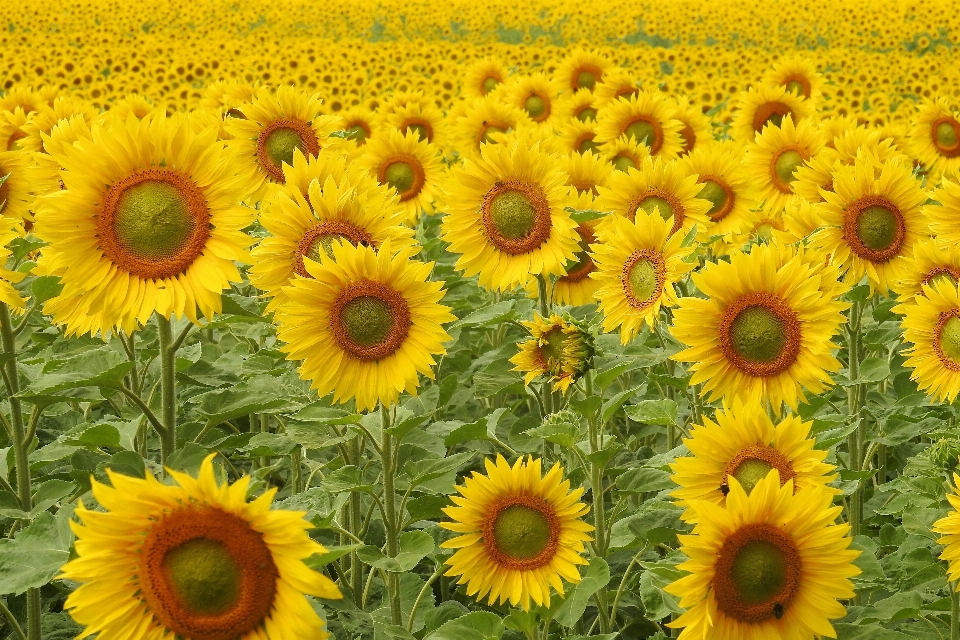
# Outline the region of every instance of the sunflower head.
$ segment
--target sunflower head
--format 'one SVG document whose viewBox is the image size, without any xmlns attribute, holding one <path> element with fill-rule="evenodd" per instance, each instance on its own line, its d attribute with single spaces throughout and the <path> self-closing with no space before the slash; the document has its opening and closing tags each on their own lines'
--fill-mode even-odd
<svg viewBox="0 0 960 640">
<path fill-rule="evenodd" d="M 592 368 L 592 361 L 595 351 L 593 334 L 582 323 L 571 318 L 562 318 L 554 313 L 546 320 L 537 314 L 532 322 L 523 322 L 532 338 L 519 345 L 519 352 L 509 361 L 516 365 L 513 371 L 526 372 L 525 383 L 529 385 L 536 377 L 543 376 L 553 383 L 554 390 L 566 391 L 572 383 L 581 377 Z"/>
</svg>

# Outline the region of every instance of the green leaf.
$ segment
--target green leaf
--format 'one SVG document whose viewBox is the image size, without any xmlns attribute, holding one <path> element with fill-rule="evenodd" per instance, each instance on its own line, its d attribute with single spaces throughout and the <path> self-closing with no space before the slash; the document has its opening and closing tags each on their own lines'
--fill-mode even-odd
<svg viewBox="0 0 960 640">
<path fill-rule="evenodd" d="M 287 398 L 289 392 L 278 379 L 268 375 L 262 375 L 251 378 L 229 388 L 213 390 L 195 397 L 192 401 L 199 402 L 198 411 L 205 418 L 208 425 L 214 426 L 233 419 L 253 413 L 278 413 L 294 409 L 298 406 Z"/>
<path fill-rule="evenodd" d="M 10 242 L 9 247 L 13 256 L 14 260 L 19 261 L 30 253 L 40 248 L 44 247 L 47 243 L 40 240 L 31 235 L 24 238 L 15 238 Z M 7 176 L 3 176 L 0 180 L 1 185 Z"/>
<path fill-rule="evenodd" d="M 569 206 L 564 209 L 571 214 L 571 218 L 577 223 L 581 223 L 602 218 L 606 216 L 607 212 L 596 210 L 579 210 Z"/>
<path fill-rule="evenodd" d="M 668 399 L 661 400 L 650 400 L 642 401 L 636 404 L 628 405 L 624 408 L 626 414 L 630 419 L 642 424 L 647 424 L 663 426 L 675 425 L 677 420 L 678 408 L 675 401 Z"/>
<path fill-rule="evenodd" d="M 679 516 L 682 510 L 678 509 L 659 509 L 639 514 L 630 520 L 628 526 L 630 530 L 638 539 L 646 541 L 652 546 L 653 545 L 675 541 L 677 534 L 684 533 L 689 529 L 681 523 Z"/>
<path fill-rule="evenodd" d="M 553 619 L 563 626 L 570 628 L 574 627 L 583 616 L 587 605 L 594 593 L 606 587 L 610 580 L 609 568 L 605 560 L 601 558 L 592 558 L 580 582 L 570 587 L 567 591 L 559 607 L 555 609 Z"/>
<path fill-rule="evenodd" d="M 492 613 L 484 611 L 476 611 L 445 623 L 434 632 L 427 635 L 424 640 L 499 640 L 504 633 L 504 626 L 500 617 Z"/>
<path fill-rule="evenodd" d="M 354 439 L 356 435 L 352 432 L 347 432 L 342 436 L 338 436 L 328 425 L 313 423 L 300 423 L 288 422 L 285 427 L 285 433 L 291 440 L 309 450 L 325 450 L 338 444 Z"/>
<path fill-rule="evenodd" d="M 585 456 L 589 461 L 603 468 L 616 457 L 623 447 L 622 445 L 611 440 L 606 443 L 603 449 L 590 453 Z"/>
<path fill-rule="evenodd" d="M 238 450 L 244 453 L 247 457 L 252 458 L 268 456 L 287 455 L 297 446 L 296 442 L 285 435 L 270 433 L 258 433 L 253 436 L 246 445 Z"/>
<path fill-rule="evenodd" d="M 840 386 L 850 386 L 858 384 L 865 384 L 878 382 L 887 378 L 890 376 L 890 368 L 889 363 L 886 358 L 869 357 L 863 360 L 860 364 L 859 377 L 854 380 L 845 380 L 838 378 Z"/>
<path fill-rule="evenodd" d="M 396 625 L 375 624 L 374 629 L 374 640 L 418 640 L 415 636 L 408 632 L 404 627 Z"/>
<path fill-rule="evenodd" d="M 13 539 L 0 538 L 0 594 L 20 594 L 29 589 L 43 586 L 59 573 L 61 566 L 68 560 L 70 547 L 73 537 L 69 527 L 69 521 L 73 511 L 73 506 L 63 507 L 56 516 L 48 512 L 41 513 Z"/>
<path fill-rule="evenodd" d="M 611 384 L 624 372 L 629 369 L 635 364 L 633 358 L 628 358 L 621 356 L 609 367 L 597 374 L 594 379 L 594 383 L 601 391 L 604 390 Z"/>
<path fill-rule="evenodd" d="M 324 566 L 366 546 L 362 544 L 351 544 L 353 545 L 335 546 L 329 546 L 325 547 L 327 551 L 322 554 L 317 554 L 306 560 L 306 564 L 313 569 L 318 570 Z"/>
<path fill-rule="evenodd" d="M 61 281 L 59 276 L 39 276 L 31 284 L 31 296 L 35 304 L 40 304 L 59 295 L 63 288 Z"/>
<path fill-rule="evenodd" d="M 489 305 L 478 310 L 453 323 L 448 329 L 485 327 L 494 326 L 513 316 L 513 308 L 516 302 L 512 300 L 508 300 Z"/>
<path fill-rule="evenodd" d="M 923 605 L 923 599 L 917 591 L 907 591 L 894 594 L 887 598 L 880 600 L 865 608 L 860 614 L 860 619 L 871 619 L 883 622 L 895 622 L 917 617 Z"/>
<path fill-rule="evenodd" d="M 433 520 L 443 518 L 444 516 L 442 508 L 453 505 L 447 496 L 443 495 L 426 495 L 407 501 L 406 508 L 411 520 L 415 522 L 422 520 Z"/>
<path fill-rule="evenodd" d="M 601 417 L 603 424 L 607 423 L 612 417 L 639 389 L 639 387 L 635 387 L 621 392 L 617 394 L 612 398 L 603 403 Z"/>
<path fill-rule="evenodd" d="M 663 470 L 649 467 L 641 467 L 627 470 L 616 479 L 616 486 L 618 491 L 633 493 L 641 493 L 658 492 L 665 489 L 676 488 L 676 484 L 671 480 L 671 474 Z"/>
<path fill-rule="evenodd" d="M 395 558 L 390 558 L 384 555 L 380 549 L 372 546 L 366 546 L 357 551 L 357 555 L 362 562 L 385 571 L 394 572 L 407 572 L 411 570 L 425 557 L 435 550 L 435 541 L 431 535 L 422 531 L 408 531 L 400 536 L 400 550 Z"/>
<path fill-rule="evenodd" d="M 914 636 L 887 629 L 875 624 L 865 625 L 858 625 L 846 623 L 834 623 L 834 628 L 838 635 L 838 639 L 843 640 L 917 640 Z"/>
<path fill-rule="evenodd" d="M 852 301 L 863 302 L 870 296 L 870 286 L 866 284 L 854 286 L 846 295 L 847 298 Z"/>
<path fill-rule="evenodd" d="M 134 364 L 116 352 L 105 347 L 84 352 L 74 357 L 63 360 L 57 360 L 47 363 L 42 374 L 17 396 L 41 404 L 47 404 L 76 397 L 71 390 L 87 387 L 117 387 Z"/>
<path fill-rule="evenodd" d="M 580 437 L 580 426 L 572 423 L 567 423 L 547 422 L 527 430 L 524 433 L 529 436 L 540 438 L 552 443 L 555 443 L 567 448 L 572 448 Z"/>
<path fill-rule="evenodd" d="M 405 466 L 404 472 L 410 480 L 410 486 L 414 487 L 455 471 L 476 455 L 472 452 L 463 452 L 436 460 L 424 460 L 412 462 Z"/>
<path fill-rule="evenodd" d="M 171 454 L 167 461 L 166 466 L 174 470 L 196 475 L 202 462 L 210 452 L 205 448 L 192 442 L 187 442 L 182 448 L 178 449 Z"/>
<path fill-rule="evenodd" d="M 444 440 L 444 445 L 448 448 L 464 442 L 475 440 L 492 440 L 495 435 L 495 429 L 497 424 L 502 416 L 507 410 L 503 408 L 499 408 L 486 416 L 475 422 L 463 425 L 451 432 Z"/>
<path fill-rule="evenodd" d="M 351 491 L 358 491 L 369 492 L 373 490 L 373 485 L 364 484 L 363 473 L 359 467 L 347 465 L 331 473 L 324 478 L 321 484 L 324 489 L 332 494 L 335 493 Z"/>
</svg>

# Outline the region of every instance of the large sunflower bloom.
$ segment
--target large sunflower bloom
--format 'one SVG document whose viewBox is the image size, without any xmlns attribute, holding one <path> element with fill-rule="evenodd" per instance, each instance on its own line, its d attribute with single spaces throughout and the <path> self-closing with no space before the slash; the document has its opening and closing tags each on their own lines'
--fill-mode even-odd
<svg viewBox="0 0 960 640">
<path fill-rule="evenodd" d="M 935 522 L 931 530 L 942 535 L 936 542 L 943 547 L 939 558 L 948 563 L 947 572 L 949 580 L 956 585 L 960 576 L 960 496 L 957 489 L 960 484 L 960 477 L 954 472 L 953 477 L 953 490 L 946 496 L 953 510 L 949 514 Z"/>
<path fill-rule="evenodd" d="M 592 91 L 597 83 L 602 82 L 604 74 L 612 65 L 609 59 L 594 51 L 579 48 L 570 52 L 558 66 L 555 73 L 564 91 L 571 92 L 582 90 Z"/>
<path fill-rule="evenodd" d="M 434 209 L 433 203 L 438 191 L 438 183 L 444 171 L 435 146 L 425 140 L 421 140 L 417 132 L 411 130 L 405 134 L 395 129 L 388 129 L 384 134 L 370 139 L 364 147 L 360 163 L 374 175 L 380 184 L 395 192 L 399 198 L 400 205 L 406 212 L 406 221 L 414 227 L 422 213 L 432 213 Z"/>
<path fill-rule="evenodd" d="M 960 174 L 954 182 L 946 178 L 942 179 L 939 187 L 935 189 L 931 197 L 934 202 L 923 207 L 922 211 L 930 221 L 931 230 L 940 242 L 952 246 L 960 245 L 960 222 L 956 213 L 960 210 Z"/>
<path fill-rule="evenodd" d="M 845 616 L 845 608 L 838 600 L 854 597 L 854 589 L 849 579 L 861 572 L 853 563 L 861 552 L 850 549 L 849 524 L 833 524 L 842 508 L 831 506 L 832 493 L 818 487 L 808 487 L 795 493 L 792 479 L 782 484 L 774 469 L 747 494 L 734 476 L 730 478 L 725 509 L 706 500 L 693 503 L 699 519 L 692 535 L 680 535 L 681 551 L 691 558 L 677 567 L 690 573 L 667 587 L 666 591 L 681 598 L 680 605 L 688 611 L 667 626 L 683 629 L 679 639 L 744 640 L 812 640 L 816 636 L 837 637 L 829 620 Z"/>
<path fill-rule="evenodd" d="M 904 341 L 913 345 L 904 351 L 908 358 L 903 365 L 913 370 L 911 378 L 917 382 L 920 389 L 936 397 L 939 402 L 953 402 L 960 390 L 960 292 L 955 281 L 948 279 L 941 279 L 922 286 L 922 294 L 915 296 L 911 302 L 903 303 L 893 308 L 894 312 L 903 315 Z"/>
<path fill-rule="evenodd" d="M 907 260 L 907 266 L 901 278 L 891 286 L 901 303 L 906 302 L 917 296 L 923 295 L 922 286 L 927 285 L 933 286 L 936 282 L 947 280 L 956 285 L 960 280 L 960 245 L 943 243 L 937 238 L 927 238 L 915 243 L 912 256 Z"/>
<path fill-rule="evenodd" d="M 928 223 L 920 207 L 928 199 L 919 181 L 913 176 L 911 167 L 889 160 L 878 173 L 875 161 L 865 158 L 852 167 L 840 166 L 834 174 L 833 191 L 820 190 L 826 202 L 818 209 L 825 225 L 812 236 L 813 245 L 834 256 L 832 261 L 846 272 L 845 280 L 856 285 L 866 274 L 872 291 L 885 294 L 892 284 L 901 279 L 914 245 L 928 230 Z"/>
<path fill-rule="evenodd" d="M 92 493 L 105 511 L 90 511 L 81 502 L 75 511 L 82 523 L 71 522 L 77 556 L 64 565 L 60 578 L 84 583 L 69 595 L 64 608 L 85 628 L 79 637 L 128 638 L 160 640 L 174 636 L 215 640 L 321 640 L 329 636 L 304 594 L 331 599 L 343 597 L 336 585 L 323 575 L 308 568 L 302 561 L 326 550 L 305 533 L 312 526 L 301 512 L 270 509 L 276 489 L 272 487 L 252 502 L 245 501 L 250 479 L 247 475 L 232 485 L 219 485 L 215 478 L 211 454 L 203 461 L 198 478 L 168 470 L 179 486 L 162 484 L 149 474 L 142 480 L 106 470 L 111 485 L 92 480 Z"/>
<path fill-rule="evenodd" d="M 457 488 L 460 495 L 450 496 L 455 505 L 442 509 L 453 522 L 441 522 L 439 526 L 463 534 L 443 543 L 440 547 L 457 550 L 448 562 L 447 576 L 460 576 L 459 583 L 466 584 L 467 594 L 480 600 L 489 594 L 488 603 L 508 601 L 528 611 L 531 601 L 541 606 L 550 606 L 551 586 L 562 596 L 564 592 L 562 579 L 574 583 L 581 581 L 577 565 L 588 564 L 581 556 L 593 527 L 580 519 L 590 510 L 588 506 L 579 501 L 583 488 L 570 491 L 570 481 L 563 479 L 563 471 L 558 462 L 542 477 L 541 459 L 518 459 L 512 467 L 498 454 L 496 462 L 485 459 L 486 475 L 475 473 Z"/>
<path fill-rule="evenodd" d="M 217 131 L 211 128 L 196 132 L 183 117 L 150 116 L 140 121 L 131 115 L 125 122 L 111 121 L 106 126 L 94 125 L 90 139 L 84 137 L 52 154 L 64 169 L 61 174 L 65 189 L 39 198 L 35 234 L 47 243 L 38 264 L 46 273 L 59 275 L 64 286 L 61 294 L 45 303 L 43 311 L 67 326 L 67 334 L 108 333 L 116 327 L 130 333 L 155 311 L 164 317 L 185 316 L 197 323 L 197 309 L 208 319 L 221 310 L 221 291 L 241 278 L 234 261 L 248 261 L 249 238 L 242 231 L 252 220 L 252 210 L 237 205 L 247 192 L 248 180 L 236 172 L 235 158 L 217 140 Z"/>
<path fill-rule="evenodd" d="M 743 146 L 735 141 L 701 144 L 681 160 L 681 165 L 687 174 L 697 175 L 697 181 L 701 186 L 697 197 L 709 201 L 711 205 L 706 215 L 709 220 L 708 235 L 726 236 L 743 232 L 754 217 L 752 212 L 759 204 L 758 188 L 743 164 Z"/>
<path fill-rule="evenodd" d="M 739 98 L 731 129 L 732 137 L 745 143 L 753 142 L 754 138 L 768 125 L 779 127 L 785 117 L 791 116 L 794 124 L 812 115 L 814 110 L 810 102 L 781 86 L 762 86 L 742 92 Z"/>
<path fill-rule="evenodd" d="M 624 135 L 647 146 L 651 156 L 658 157 L 668 160 L 676 158 L 685 148 L 684 139 L 681 134 L 685 124 L 675 118 L 675 109 L 668 100 L 658 93 L 641 92 L 628 98 L 621 98 L 604 106 L 597 114 L 597 143 L 611 142 Z"/>
<path fill-rule="evenodd" d="M 914 125 L 910 133 L 910 144 L 912 153 L 929 171 L 938 176 L 946 172 L 955 172 L 960 169 L 960 114 L 950 110 L 944 97 L 934 100 L 925 98 L 914 120 Z"/>
<path fill-rule="evenodd" d="M 755 137 L 755 142 L 748 146 L 744 166 L 749 171 L 751 180 L 757 185 L 766 210 L 775 213 L 782 212 L 788 204 L 798 199 L 792 188 L 793 183 L 797 178 L 795 171 L 822 149 L 821 133 L 809 119 L 802 121 L 795 125 L 792 117 L 788 115 L 784 117 L 779 127 L 767 127 Z"/>
<path fill-rule="evenodd" d="M 793 480 L 795 492 L 810 486 L 825 486 L 836 478 L 835 466 L 824 462 L 829 452 L 815 449 L 816 439 L 809 437 L 812 422 L 803 422 L 798 416 L 786 416 L 775 426 L 761 404 L 745 404 L 735 399 L 731 406 L 717 411 L 714 422 L 704 416 L 702 425 L 694 425 L 690 436 L 682 441 L 693 456 L 680 457 L 671 465 L 673 481 L 681 487 L 671 493 L 678 505 L 687 507 L 696 500 L 706 500 L 723 507 L 729 490 L 728 478 L 735 477 L 748 494 L 773 469 L 777 469 L 781 483 Z M 689 508 L 682 517 L 695 520 L 695 512 Z"/>
<path fill-rule="evenodd" d="M 485 96 L 492 92 L 508 78 L 508 68 L 498 60 L 487 58 L 476 61 L 469 65 L 464 74 L 462 87 L 464 94 L 468 99 Z"/>
<path fill-rule="evenodd" d="M 15 150 L 13 151 L 0 151 L 0 216 L 22 222 L 32 220 L 33 216 L 30 210 L 32 199 L 30 194 L 31 190 L 31 183 L 29 176 L 31 169 L 30 157 L 26 151 Z"/>
<path fill-rule="evenodd" d="M 531 275 L 565 275 L 564 264 L 576 260 L 578 237 L 575 231 L 576 224 L 566 210 L 571 188 L 565 185 L 566 177 L 559 159 L 542 151 L 539 143 L 522 136 L 509 145 L 484 145 L 479 157 L 465 161 L 465 166 L 449 174 L 445 185 L 447 213 L 443 220 L 443 237 L 450 245 L 449 250 L 460 255 L 455 265 L 469 276 L 478 275 L 481 286 L 502 291 L 527 282 Z"/>
<path fill-rule="evenodd" d="M 786 91 L 804 98 L 816 104 L 821 96 L 821 92 L 824 82 L 813 63 L 807 58 L 800 56 L 794 56 L 782 60 L 763 76 L 763 84 L 783 87 Z"/>
<path fill-rule="evenodd" d="M 504 134 L 524 125 L 532 126 L 532 122 L 522 110 L 506 104 L 492 96 L 487 96 L 482 98 L 475 98 L 464 106 L 461 115 L 455 118 L 453 132 L 454 143 L 461 156 L 474 157 L 480 152 L 482 145 L 499 142 Z"/>
<path fill-rule="evenodd" d="M 836 283 L 828 283 L 831 274 L 824 272 L 822 266 L 789 248 L 780 248 L 770 245 L 755 245 L 749 254 L 734 252 L 730 261 L 712 264 L 692 276 L 697 287 L 707 298 L 683 297 L 674 313 L 673 335 L 689 347 L 672 357 L 678 361 L 691 363 L 692 384 L 703 384 L 711 399 L 739 397 L 744 403 L 762 403 L 768 400 L 776 412 L 784 402 L 796 411 L 798 399 L 804 400 L 802 387 L 819 394 L 832 382 L 828 374 L 839 369 L 840 364 L 830 351 L 838 347 L 830 342 L 844 319 L 840 312 L 850 305 L 836 298 Z"/>
<path fill-rule="evenodd" d="M 591 245 L 592 257 L 595 267 L 589 276 L 599 285 L 595 294 L 604 318 L 603 330 L 608 333 L 619 327 L 621 344 L 627 344 L 632 340 L 645 322 L 652 328 L 659 315 L 661 306 L 674 306 L 678 303 L 673 284 L 694 268 L 694 264 L 683 261 L 695 248 L 681 246 L 682 238 L 680 234 L 671 234 L 672 223 L 656 213 L 639 211 L 633 221 L 617 215 L 609 216 L 600 224 L 598 231 L 598 243 Z"/>
<path fill-rule="evenodd" d="M 20 237 L 21 230 L 15 221 L 0 217 L 0 301 L 17 310 L 23 309 L 25 305 L 20 293 L 13 285 L 24 279 L 27 274 L 23 272 L 10 270 L 5 266 L 11 254 L 9 247 L 11 241 Z"/>
<path fill-rule="evenodd" d="M 288 299 L 276 310 L 277 334 L 289 359 L 303 361 L 299 372 L 323 397 L 333 390 L 333 401 L 343 403 L 355 397 L 358 411 L 373 409 L 379 402 L 386 405 L 394 404 L 402 390 L 414 395 L 419 384 L 418 373 L 433 379 L 434 356 L 445 353 L 443 343 L 450 338 L 440 325 L 456 319 L 440 301 L 443 296 L 442 283 L 427 281 L 433 265 L 409 259 L 415 248 L 394 251 L 388 240 L 376 252 L 372 247 L 335 242 L 331 244 L 333 259 L 325 252 L 318 252 L 319 261 L 303 260 L 310 278 L 297 277 L 284 291 Z"/>
</svg>

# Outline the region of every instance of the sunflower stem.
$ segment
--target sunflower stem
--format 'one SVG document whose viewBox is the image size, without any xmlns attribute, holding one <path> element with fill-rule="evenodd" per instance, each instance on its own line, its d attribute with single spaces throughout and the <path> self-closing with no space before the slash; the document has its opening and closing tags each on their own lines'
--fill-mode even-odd
<svg viewBox="0 0 960 640">
<path fill-rule="evenodd" d="M 861 393 L 859 384 L 852 384 L 848 389 L 848 410 L 851 421 L 857 424 L 857 428 L 848 437 L 848 463 L 851 471 L 860 471 L 862 456 L 862 444 L 861 440 L 862 430 L 860 423 L 860 405 Z M 854 301 L 851 309 L 848 327 L 848 372 L 850 380 L 854 381 L 859 378 L 860 352 L 860 325 L 862 310 L 862 304 L 858 301 Z M 860 534 L 861 521 L 862 485 L 859 485 L 850 498 L 848 520 L 851 527 L 851 536 L 855 537 Z"/>
<path fill-rule="evenodd" d="M 550 302 L 547 287 L 547 282 L 542 274 L 537 274 L 539 311 L 542 318 L 547 319 L 550 315 Z M 553 395 L 548 381 L 544 381 L 541 387 L 541 391 L 542 419 L 554 412 L 553 399 Z M 550 449 L 549 445 L 545 440 L 544 445 L 544 454 Z"/>
<path fill-rule="evenodd" d="M 20 640 L 27 640 L 27 636 L 24 634 L 23 630 L 14 616 L 4 603 L 3 600 L 0 600 L 0 613 L 9 623 Z"/>
<path fill-rule="evenodd" d="M 0 336 L 2 340 L 3 352 L 9 356 L 4 364 L 5 372 L 4 381 L 6 385 L 10 407 L 9 434 L 15 457 L 15 466 L 17 478 L 17 492 L 21 510 L 29 513 L 32 508 L 32 499 L 31 478 L 28 455 L 32 437 L 24 428 L 23 414 L 20 399 L 16 396 L 20 393 L 19 384 L 15 336 L 8 305 L 0 301 Z M 27 589 L 27 628 L 28 640 L 40 640 L 41 602 L 39 588 Z"/>
<path fill-rule="evenodd" d="M 163 430 L 159 432 L 161 443 L 161 465 L 165 465 L 169 457 L 176 448 L 176 431 L 177 413 L 176 396 L 175 357 L 176 351 L 172 331 L 171 321 L 167 318 L 158 315 L 159 341 L 159 355 L 161 367 L 161 402 L 162 408 L 160 420 L 163 426 Z"/>
<path fill-rule="evenodd" d="M 605 558 L 607 549 L 606 532 L 606 519 L 603 484 L 603 465 L 590 459 L 590 470 L 593 499 L 595 535 L 594 547 L 597 557 Z M 607 596 L 606 587 L 596 592 L 601 633 L 606 634 L 610 632 L 610 620 L 608 616 Z M 601 450 L 600 431 L 596 412 L 591 412 L 588 416 L 588 436 L 591 455 Z M 592 371 L 588 371 L 585 377 L 585 393 L 587 397 L 592 397 L 594 393 L 592 375 Z"/>
<path fill-rule="evenodd" d="M 399 552 L 399 546 L 395 496 L 395 464 L 394 445 L 392 435 L 389 430 L 391 426 L 389 408 L 381 403 L 382 437 L 382 458 L 384 493 L 384 508 L 386 543 L 386 553 L 389 558 L 395 558 Z M 398 574 L 394 572 L 386 572 L 387 591 L 389 596 L 392 624 L 397 625 L 402 625 L 402 616 Z"/>
<path fill-rule="evenodd" d="M 361 495 L 359 491 L 352 491 L 349 498 L 349 524 L 351 532 L 358 537 L 362 536 Z M 351 555 L 350 575 L 351 588 L 358 603 L 363 587 L 363 564 L 354 551 Z M 362 453 L 361 444 L 362 435 L 358 435 L 348 443 L 349 464 L 360 465 Z"/>
</svg>

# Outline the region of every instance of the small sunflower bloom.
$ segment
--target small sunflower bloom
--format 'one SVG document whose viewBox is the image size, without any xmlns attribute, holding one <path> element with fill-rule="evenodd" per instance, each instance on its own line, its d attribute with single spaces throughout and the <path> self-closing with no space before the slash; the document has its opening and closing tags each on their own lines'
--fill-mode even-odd
<svg viewBox="0 0 960 640">
<path fill-rule="evenodd" d="M 538 377 L 546 377 L 548 382 L 553 382 L 553 391 L 560 391 L 565 393 L 571 384 L 581 377 L 591 368 L 594 351 L 594 337 L 577 322 L 566 320 L 553 313 L 549 319 L 542 318 L 539 314 L 535 314 L 534 320 L 521 322 L 531 333 L 530 339 L 518 345 L 520 351 L 509 360 L 515 366 L 513 371 L 525 372 L 525 384 L 529 385 Z"/>
</svg>

